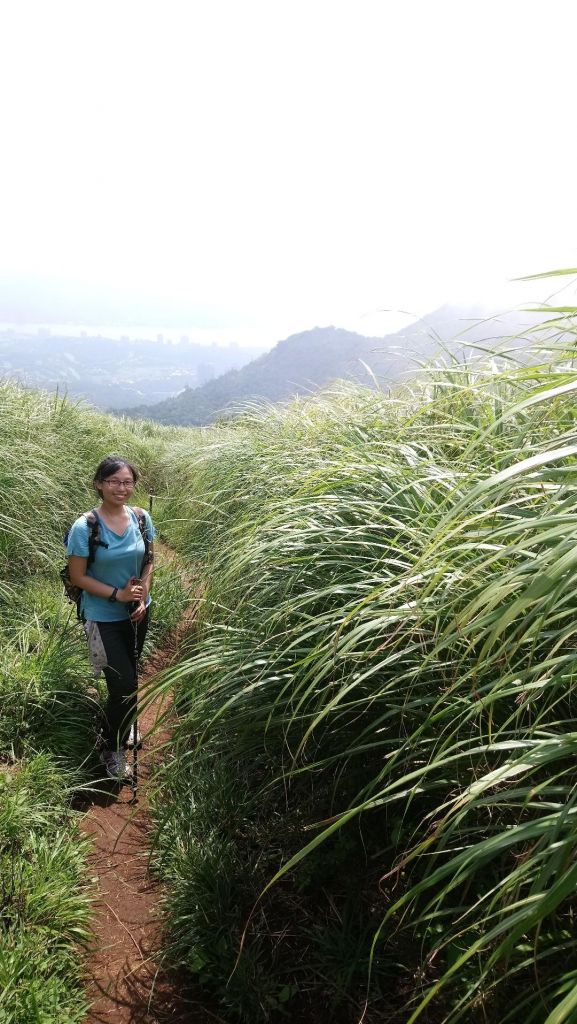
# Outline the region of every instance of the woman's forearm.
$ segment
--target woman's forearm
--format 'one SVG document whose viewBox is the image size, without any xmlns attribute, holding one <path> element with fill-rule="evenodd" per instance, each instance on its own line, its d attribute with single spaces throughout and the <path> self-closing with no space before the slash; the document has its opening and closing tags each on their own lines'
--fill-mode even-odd
<svg viewBox="0 0 577 1024">
<path fill-rule="evenodd" d="M 91 576 L 83 574 L 79 576 L 75 576 L 72 582 L 81 589 L 95 596 L 107 599 L 116 591 L 116 600 L 125 603 L 139 599 L 143 588 L 139 586 L 133 587 L 129 585 L 123 588 L 117 588 L 112 585 L 100 581 Z"/>
</svg>

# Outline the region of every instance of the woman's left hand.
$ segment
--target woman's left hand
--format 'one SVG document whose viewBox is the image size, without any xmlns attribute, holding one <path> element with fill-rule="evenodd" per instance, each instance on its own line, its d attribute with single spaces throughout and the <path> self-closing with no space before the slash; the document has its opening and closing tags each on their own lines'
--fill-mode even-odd
<svg viewBox="0 0 577 1024">
<path fill-rule="evenodd" d="M 144 601 L 140 601 L 138 606 L 135 610 L 130 616 L 130 621 L 137 623 L 141 621 L 144 617 L 146 613 L 146 606 Z"/>
</svg>

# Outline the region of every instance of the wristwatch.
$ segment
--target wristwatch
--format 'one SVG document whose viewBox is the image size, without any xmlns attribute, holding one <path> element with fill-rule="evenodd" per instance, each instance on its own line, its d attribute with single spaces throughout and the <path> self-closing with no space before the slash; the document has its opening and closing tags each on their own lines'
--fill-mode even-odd
<svg viewBox="0 0 577 1024">
<path fill-rule="evenodd" d="M 112 603 L 116 602 L 117 601 L 117 597 L 118 587 L 114 587 L 114 588 L 111 594 L 108 598 L 107 600 Z"/>
</svg>

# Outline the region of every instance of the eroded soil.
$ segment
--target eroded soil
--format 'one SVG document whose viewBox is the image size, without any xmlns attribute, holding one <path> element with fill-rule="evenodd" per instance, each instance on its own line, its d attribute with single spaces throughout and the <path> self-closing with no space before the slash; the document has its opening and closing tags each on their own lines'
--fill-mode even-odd
<svg viewBox="0 0 577 1024">
<path fill-rule="evenodd" d="M 103 782 L 100 793 L 92 794 L 87 802 L 82 830 L 94 840 L 89 860 L 98 894 L 93 925 L 94 936 L 88 966 L 88 997 L 92 1005 L 85 1024 L 213 1024 L 222 1020 L 205 1003 L 198 1000 L 182 979 L 159 968 L 157 953 L 160 947 L 161 927 L 158 909 L 162 893 L 160 882 L 149 875 L 148 864 L 152 827 L 147 798 L 147 782 L 156 759 L 165 756 L 165 746 L 171 742 L 166 725 L 154 730 L 156 720 L 167 709 L 157 700 L 142 713 L 139 723 L 144 742 L 138 756 L 139 782 L 137 804 L 131 803 L 131 788 Z M 141 690 L 159 672 L 177 659 L 182 637 L 189 631 L 194 609 L 192 605 L 183 622 L 164 647 L 153 655 L 141 673 Z"/>
</svg>

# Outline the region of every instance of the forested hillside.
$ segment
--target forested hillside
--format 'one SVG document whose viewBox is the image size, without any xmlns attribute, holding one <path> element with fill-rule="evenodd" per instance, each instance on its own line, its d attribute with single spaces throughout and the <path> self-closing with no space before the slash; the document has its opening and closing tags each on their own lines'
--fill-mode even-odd
<svg viewBox="0 0 577 1024">
<path fill-rule="evenodd" d="M 278 343 L 272 351 L 254 360 L 239 370 L 230 371 L 198 388 L 188 388 L 178 396 L 153 405 L 141 406 L 125 411 L 131 415 L 148 417 L 165 424 L 198 425 L 206 424 L 220 414 L 225 414 L 246 400 L 257 399 L 275 402 L 299 393 L 309 393 L 335 379 L 355 377 L 366 381 L 370 378 L 361 360 L 374 359 L 382 339 L 371 339 L 334 327 L 325 327 L 303 332 Z M 397 359 L 393 354 L 387 362 L 392 366 L 396 365 Z"/>
<path fill-rule="evenodd" d="M 277 344 L 272 350 L 238 370 L 232 370 L 197 388 L 188 388 L 177 396 L 152 405 L 142 405 L 126 410 L 130 415 L 148 417 L 165 424 L 201 425 L 235 412 L 241 402 L 252 400 L 276 402 L 301 394 L 310 394 L 338 379 L 348 379 L 373 387 L 377 377 L 385 388 L 408 374 L 412 375 L 420 364 L 443 352 L 448 352 L 460 359 L 476 344 L 484 344 L 493 349 L 499 344 L 525 345 L 525 330 L 540 318 L 519 311 L 496 315 L 485 310 L 444 306 L 402 329 L 385 337 L 367 337 L 335 327 L 319 327 L 293 335 Z"/>
</svg>

